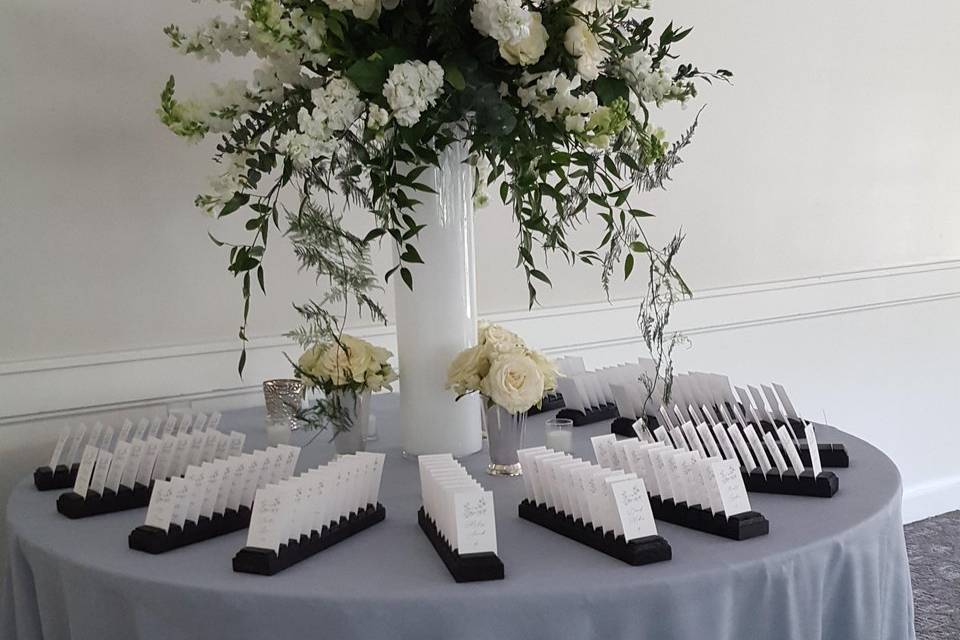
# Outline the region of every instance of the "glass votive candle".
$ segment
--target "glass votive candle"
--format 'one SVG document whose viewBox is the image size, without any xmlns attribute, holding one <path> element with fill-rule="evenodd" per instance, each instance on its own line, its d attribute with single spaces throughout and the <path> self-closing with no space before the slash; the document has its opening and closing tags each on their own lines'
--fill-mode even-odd
<svg viewBox="0 0 960 640">
<path fill-rule="evenodd" d="M 549 449 L 570 454 L 574 453 L 573 440 L 573 422 L 571 419 L 559 418 L 548 418 L 545 423 L 545 446 Z"/>
</svg>

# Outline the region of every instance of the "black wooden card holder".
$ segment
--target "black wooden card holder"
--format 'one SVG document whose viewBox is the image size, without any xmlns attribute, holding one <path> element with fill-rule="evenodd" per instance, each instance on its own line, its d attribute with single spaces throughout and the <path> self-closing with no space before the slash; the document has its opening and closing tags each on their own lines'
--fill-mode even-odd
<svg viewBox="0 0 960 640">
<path fill-rule="evenodd" d="M 662 499 L 658 496 L 650 496 L 650 504 L 655 518 L 666 522 L 739 541 L 769 534 L 769 521 L 761 514 L 754 511 L 728 516 L 722 512 L 715 513 L 698 505 L 689 506 L 684 502 L 676 503 L 671 499 Z"/>
<path fill-rule="evenodd" d="M 144 507 L 149 504 L 152 486 L 147 487 L 137 483 L 133 489 L 121 487 L 117 493 L 106 488 L 102 494 L 92 491 L 88 491 L 85 497 L 71 491 L 61 494 L 57 500 L 57 511 L 68 518 L 76 519 Z"/>
<path fill-rule="evenodd" d="M 422 506 L 418 511 L 418 523 L 453 577 L 457 583 L 496 580 L 504 580 L 504 565 L 500 558 L 494 553 L 490 552 L 461 555 L 448 544 L 439 531 L 432 519 L 427 514 Z"/>
<path fill-rule="evenodd" d="M 48 466 L 43 466 L 39 467 L 35 470 L 33 475 L 35 487 L 40 491 L 46 491 L 58 489 L 68 489 L 74 486 L 77 474 L 79 468 L 79 464 L 74 464 L 70 467 L 63 465 L 58 465 L 56 469 L 52 469 Z"/>
<path fill-rule="evenodd" d="M 839 488 L 839 479 L 833 472 L 825 471 L 816 476 L 811 469 L 807 469 L 798 476 L 789 470 L 782 475 L 775 468 L 764 474 L 759 468 L 751 472 L 741 471 L 747 491 L 755 492 L 770 493 L 789 495 L 829 498 L 836 494 Z"/>
<path fill-rule="evenodd" d="M 543 398 L 539 407 L 535 405 L 527 411 L 527 415 L 534 415 L 564 408 L 565 404 L 562 394 L 556 393 L 548 393 Z"/>
<path fill-rule="evenodd" d="M 240 506 L 239 510 L 226 509 L 224 513 L 215 513 L 212 517 L 200 516 L 197 522 L 187 520 L 183 526 L 172 524 L 168 531 L 153 526 L 141 525 L 132 530 L 128 537 L 128 544 L 131 549 L 153 554 L 158 554 L 247 528 L 249 525 L 251 512 L 248 507 Z"/>
<path fill-rule="evenodd" d="M 553 508 L 549 508 L 544 504 L 536 504 L 525 498 L 519 505 L 518 510 L 519 517 L 549 529 L 554 532 L 586 545 L 631 565 L 636 566 L 670 560 L 672 556 L 672 550 L 668 542 L 658 534 L 627 542 L 623 535 L 616 536 L 611 532 L 603 532 L 602 528 L 589 526 L 580 519 L 575 519 L 569 515 L 559 513 Z"/>
<path fill-rule="evenodd" d="M 290 540 L 285 544 L 281 544 L 278 552 L 273 550 L 253 547 L 244 547 L 234 557 L 232 563 L 235 572 L 272 576 L 384 520 L 385 516 L 385 508 L 379 502 L 376 506 L 368 504 L 365 509 L 350 514 L 349 518 L 341 518 L 339 522 L 324 526 L 320 532 L 313 530 L 310 536 L 302 535 L 299 540 Z"/>
<path fill-rule="evenodd" d="M 618 416 L 618 410 L 615 403 L 608 403 L 597 407 L 591 407 L 584 411 L 567 408 L 561 409 L 555 417 L 573 420 L 573 426 L 583 426 L 606 420 L 610 420 Z"/>
</svg>

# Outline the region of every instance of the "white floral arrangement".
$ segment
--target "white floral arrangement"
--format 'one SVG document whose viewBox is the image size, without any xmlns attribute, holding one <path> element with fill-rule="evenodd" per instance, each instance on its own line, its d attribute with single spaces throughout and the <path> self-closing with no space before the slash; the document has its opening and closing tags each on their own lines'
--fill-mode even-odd
<svg viewBox="0 0 960 640">
<path fill-rule="evenodd" d="M 327 393 L 337 390 L 352 390 L 359 393 L 367 390 L 377 392 L 386 389 L 391 390 L 391 383 L 397 380 L 399 376 L 388 361 L 393 355 L 390 351 L 353 336 L 342 334 L 337 341 L 317 344 L 307 349 L 300 357 L 294 368 L 297 375 L 307 388 L 319 388 Z"/>
<path fill-rule="evenodd" d="M 701 83 L 729 79 L 729 70 L 702 71 L 694 64 L 680 61 L 673 48 L 692 31 L 672 24 L 655 29 L 649 0 L 207 0 L 225 12 L 194 28 L 166 27 L 170 43 L 179 52 L 214 64 L 227 54 L 258 64 L 249 77 L 213 85 L 205 97 L 178 97 L 172 75 L 161 93 L 159 117 L 172 132 L 193 142 L 216 136 L 216 173 L 196 204 L 211 215 L 223 217 L 247 212 L 244 241 L 212 241 L 229 249 L 229 270 L 241 281 L 243 317 L 239 334 L 244 344 L 251 297 L 257 286 L 265 293 L 264 256 L 269 236 L 289 238 L 303 267 L 331 285 L 322 299 L 297 305 L 305 323 L 297 337 L 301 344 L 333 339 L 342 329 L 348 302 L 377 322 L 387 322 L 373 290 L 396 273 L 412 289 L 417 269 L 430 268 L 430 257 L 415 247 L 424 223 L 413 216 L 418 194 L 433 190 L 418 179 L 453 144 L 466 144 L 474 172 L 476 201 L 486 202 L 488 186 L 512 212 L 517 232 L 517 261 L 532 307 L 539 287 L 551 284 L 542 264 L 550 253 L 559 253 L 568 263 L 598 266 L 602 286 L 607 291 L 616 268 L 629 278 L 636 258 L 650 260 L 651 304 L 688 291 L 672 261 L 679 239 L 666 251 L 649 242 L 642 225 L 652 214 L 637 201 L 636 194 L 663 187 L 692 134 L 695 123 L 671 144 L 657 122 L 657 110 L 669 103 L 688 104 Z M 396 261 L 381 275 L 370 268 L 370 245 L 385 241 L 395 246 Z M 602 239 L 575 247 L 571 231 L 592 219 L 600 222 Z M 366 222 L 345 224 L 347 216 L 366 216 Z M 349 229 L 370 229 L 357 236 Z"/>
<path fill-rule="evenodd" d="M 558 373 L 553 363 L 542 354 L 528 347 L 520 337 L 498 325 L 482 323 L 478 332 L 478 344 L 459 353 L 449 367 L 447 375 L 447 388 L 453 390 L 459 397 L 476 391 L 484 397 L 488 405 L 495 404 L 512 414 L 519 414 L 541 404 L 544 394 L 555 389 Z"/>
</svg>

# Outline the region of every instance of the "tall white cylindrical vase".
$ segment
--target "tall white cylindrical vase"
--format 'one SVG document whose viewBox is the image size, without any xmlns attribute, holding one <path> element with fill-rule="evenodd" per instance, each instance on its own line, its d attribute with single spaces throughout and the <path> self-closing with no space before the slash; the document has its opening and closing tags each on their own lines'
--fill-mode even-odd
<svg viewBox="0 0 960 640">
<path fill-rule="evenodd" d="M 412 214 L 417 223 L 427 225 L 413 241 L 425 265 L 408 265 L 413 273 L 413 292 L 397 274 L 395 281 L 397 334 L 399 355 L 402 446 L 406 455 L 446 453 L 461 457 L 478 451 L 482 448 L 480 399 L 474 394 L 455 401 L 455 394 L 445 389 L 447 367 L 460 351 L 476 343 L 477 325 L 473 210 L 473 169 L 465 162 L 467 153 L 465 144 L 453 143 L 440 154 L 440 168 L 431 167 L 417 179 L 435 190 L 436 194 L 417 192 L 413 196 L 422 202 Z"/>
</svg>

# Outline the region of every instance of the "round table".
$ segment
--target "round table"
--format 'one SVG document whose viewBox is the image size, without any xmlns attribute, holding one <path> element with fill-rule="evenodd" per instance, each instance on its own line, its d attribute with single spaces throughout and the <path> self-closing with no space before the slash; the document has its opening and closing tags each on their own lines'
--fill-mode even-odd
<svg viewBox="0 0 960 640">
<path fill-rule="evenodd" d="M 456 584 L 416 522 L 419 497 L 417 466 L 398 453 L 397 396 L 378 396 L 375 406 L 382 439 L 370 448 L 388 452 L 380 497 L 387 510 L 387 520 L 273 577 L 233 573 L 230 560 L 246 539 L 243 531 L 156 556 L 129 550 L 126 535 L 144 520 L 144 509 L 71 521 L 55 512 L 56 492 L 39 493 L 27 479 L 12 492 L 8 512 L 11 563 L 0 601 L 0 637 L 10 640 L 267 639 L 326 638 L 448 640 L 563 639 L 860 640 L 906 640 L 914 638 L 912 596 L 900 514 L 901 480 L 893 462 L 867 443 L 829 427 L 819 428 L 821 441 L 845 443 L 851 457 L 851 468 L 838 470 L 841 491 L 831 499 L 751 494 L 752 505 L 770 520 L 770 535 L 739 542 L 664 523 L 657 527 L 673 548 L 673 560 L 636 568 L 517 517 L 523 480 L 487 476 L 485 452 L 462 460 L 478 481 L 495 495 L 499 554 L 505 564 L 506 580 Z M 247 450 L 264 446 L 263 411 L 251 410 L 225 414 L 222 428 L 247 431 Z M 298 471 L 326 462 L 334 455 L 323 434 L 302 452 Z M 576 454 L 593 459 L 588 437 L 608 431 L 607 422 L 575 429 Z M 542 415 L 528 420 L 528 445 L 543 442 Z M 305 443 L 309 434 L 295 434 L 293 445 Z"/>
</svg>

